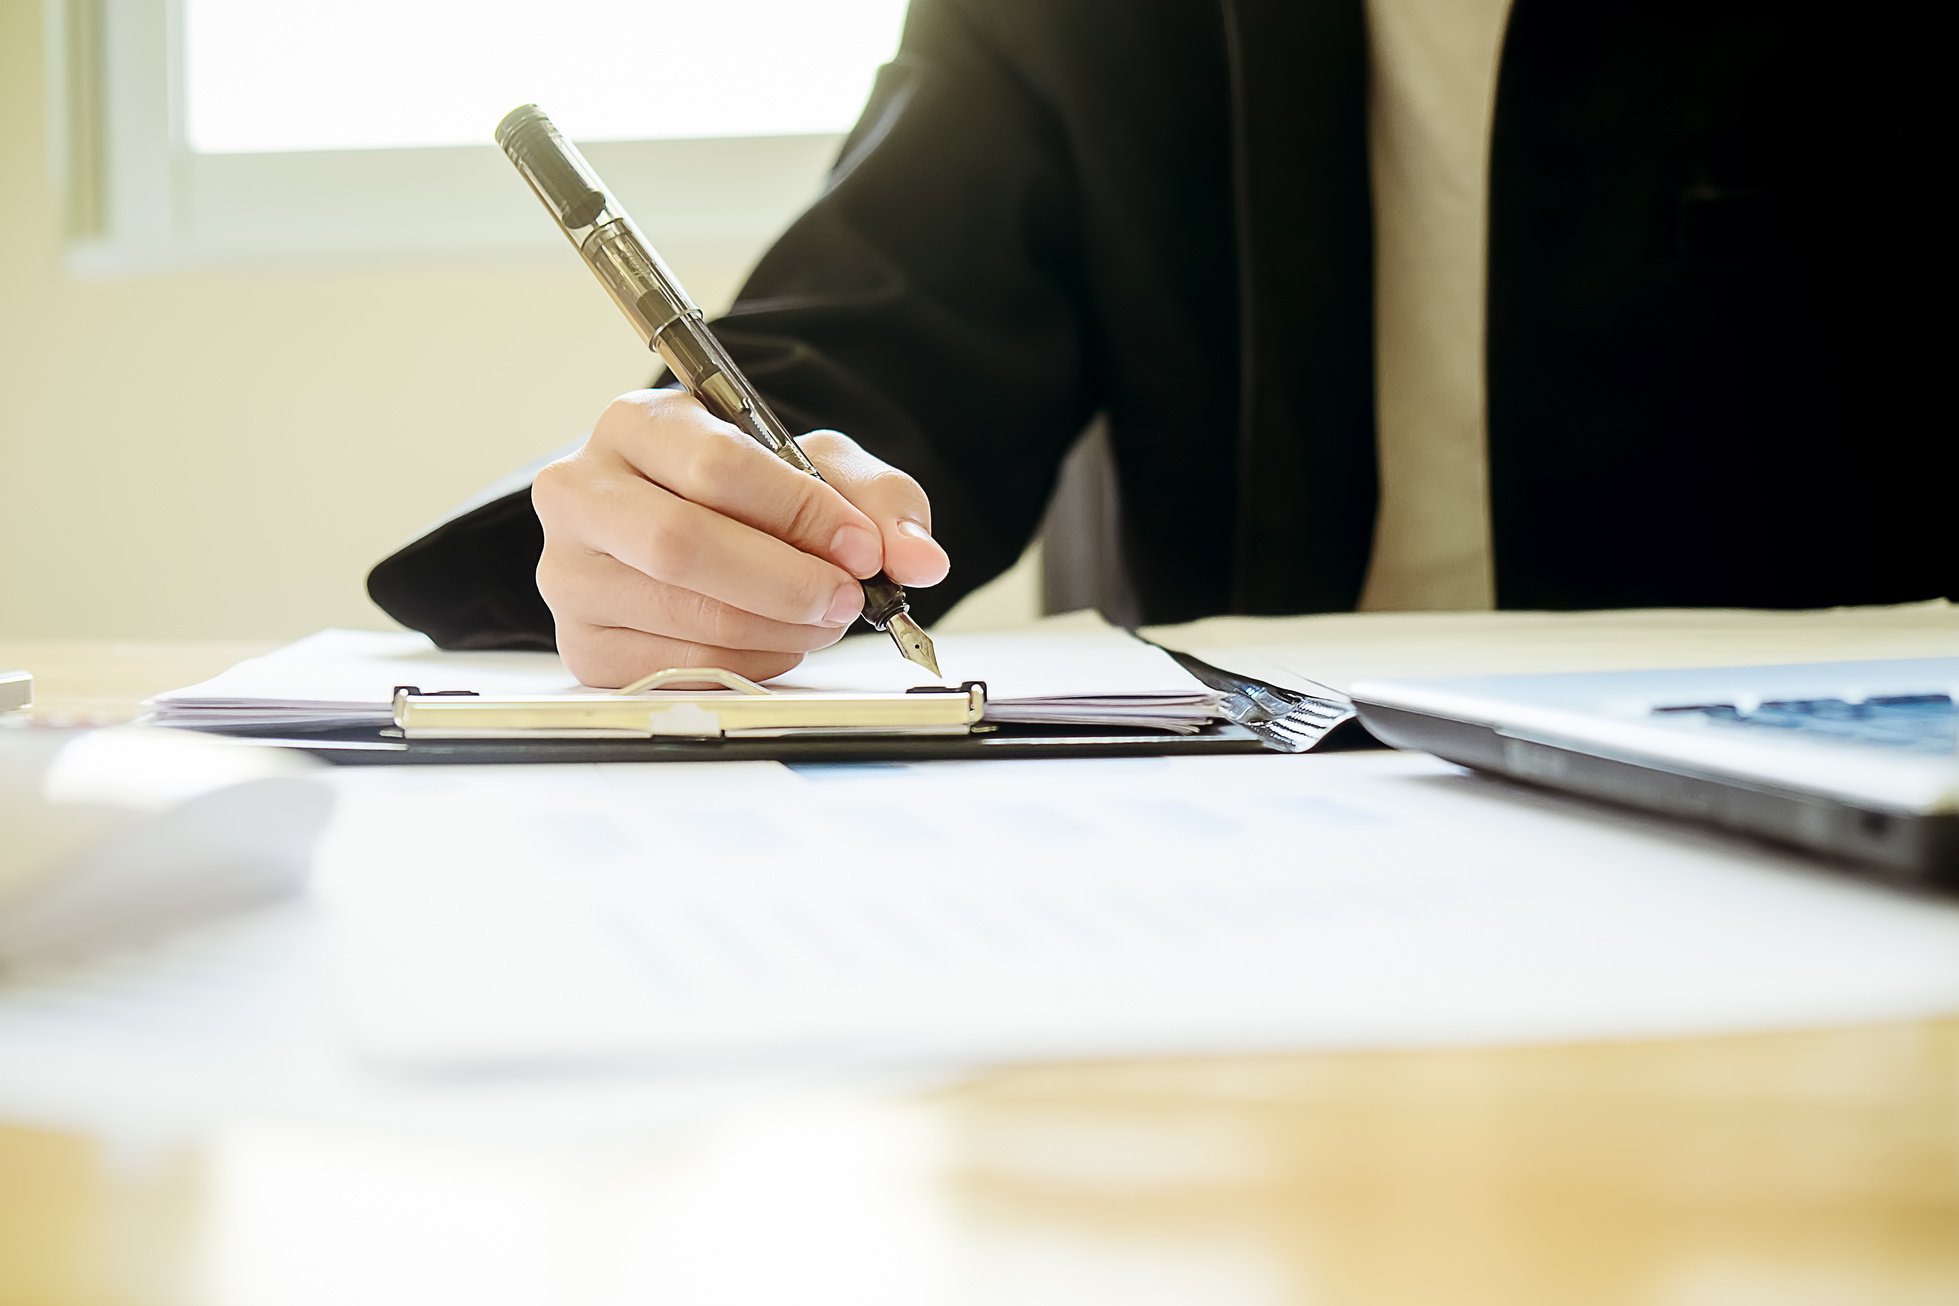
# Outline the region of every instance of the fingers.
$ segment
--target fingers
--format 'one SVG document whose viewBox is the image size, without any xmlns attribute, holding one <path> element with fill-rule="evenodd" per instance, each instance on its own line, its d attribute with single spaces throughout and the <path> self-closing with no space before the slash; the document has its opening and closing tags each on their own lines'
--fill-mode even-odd
<svg viewBox="0 0 1959 1306">
<path fill-rule="evenodd" d="M 532 497 L 545 538 L 536 581 L 557 625 L 559 649 L 569 667 L 588 684 L 617 686 L 664 667 L 718 665 L 758 679 L 781 674 L 810 652 L 834 642 L 863 610 L 861 580 L 883 570 L 902 585 L 930 585 L 946 575 L 947 557 L 930 535 L 930 505 L 918 484 L 833 431 L 808 436 L 804 448 L 836 486 L 796 470 L 682 392 L 640 391 L 613 401 L 580 451 L 547 467 L 534 479 Z"/>
<path fill-rule="evenodd" d="M 857 581 L 840 568 L 753 528 L 633 476 L 596 477 L 585 474 L 574 461 L 564 474 L 545 469 L 533 486 L 533 497 L 547 532 L 547 552 L 551 552 L 554 524 L 561 544 L 578 544 L 592 552 L 605 554 L 659 582 L 705 595 L 763 618 L 787 624 L 845 626 L 862 610 L 863 596 Z M 541 587 L 565 572 L 539 578 Z M 572 505 L 558 502 L 560 494 L 576 499 Z"/>
<path fill-rule="evenodd" d="M 931 534 L 931 503 L 915 479 L 872 456 L 849 437 L 834 431 L 817 431 L 800 438 L 799 444 L 833 487 L 877 526 L 882 546 L 884 571 L 894 580 L 907 587 L 924 587 L 940 583 L 948 573 L 951 561 Z"/>
<path fill-rule="evenodd" d="M 700 593 L 655 580 L 610 556 L 568 549 L 547 551 L 539 563 L 539 591 L 546 595 L 561 632 L 568 626 L 622 629 L 666 637 L 678 644 L 773 653 L 801 654 L 830 646 L 847 632 L 843 625 L 799 625 L 770 620 Z"/>
<path fill-rule="evenodd" d="M 876 574 L 883 562 L 881 535 L 871 520 L 833 488 L 786 463 L 740 430 L 713 417 L 696 399 L 667 392 L 641 392 L 616 402 L 627 406 L 619 418 L 637 428 L 618 444 L 624 459 L 646 479 L 695 504 L 714 511 L 831 562 L 859 579 Z"/>
</svg>

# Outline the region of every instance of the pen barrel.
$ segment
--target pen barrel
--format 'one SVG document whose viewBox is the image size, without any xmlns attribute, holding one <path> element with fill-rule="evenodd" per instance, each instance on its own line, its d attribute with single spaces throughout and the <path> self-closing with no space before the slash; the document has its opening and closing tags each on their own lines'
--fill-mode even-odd
<svg viewBox="0 0 1959 1306">
<path fill-rule="evenodd" d="M 578 247 L 587 264 L 647 346 L 656 348 L 660 333 L 688 312 L 698 313 L 670 273 L 641 238 L 629 219 L 620 217 L 594 229 Z"/>
<path fill-rule="evenodd" d="M 610 203 L 609 194 L 580 153 L 563 138 L 549 118 L 532 103 L 509 112 L 495 130 L 495 140 L 567 234 L 593 225 Z"/>
<path fill-rule="evenodd" d="M 535 105 L 525 105 L 509 113 L 497 128 L 495 138 L 643 340 L 656 351 L 690 393 L 717 416 L 735 426 L 801 472 L 823 480 L 790 431 L 755 390 L 706 325 L 705 319 L 679 282 L 610 195 L 582 155 Z M 865 620 L 875 629 L 885 630 L 893 619 L 909 611 L 904 589 L 881 573 L 863 583 Z"/>
<path fill-rule="evenodd" d="M 655 335 L 653 347 L 685 387 L 715 415 L 737 427 L 796 469 L 821 479 L 820 473 L 799 447 L 791 431 L 747 381 L 719 341 L 715 339 L 697 308 L 665 324 Z"/>
<path fill-rule="evenodd" d="M 699 312 L 680 283 L 606 189 L 580 151 L 560 134 L 553 123 L 534 105 L 525 105 L 506 116 L 495 132 L 499 144 L 644 342 L 652 347 L 659 332 L 676 319 Z"/>
</svg>

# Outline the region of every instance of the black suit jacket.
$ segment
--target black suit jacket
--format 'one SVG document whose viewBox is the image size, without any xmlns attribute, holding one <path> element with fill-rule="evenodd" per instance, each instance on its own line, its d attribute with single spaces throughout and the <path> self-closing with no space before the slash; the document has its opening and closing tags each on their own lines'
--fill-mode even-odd
<svg viewBox="0 0 1959 1306">
<path fill-rule="evenodd" d="M 1037 525 L 1062 458 L 1092 415 L 1106 414 L 1121 500 L 1124 559 L 1145 620 L 1340 610 L 1356 605 L 1371 548 L 1377 494 L 1363 0 L 915 0 L 903 38 L 820 198 L 763 259 L 718 331 L 791 425 L 840 427 L 923 482 L 955 569 L 946 585 L 915 596 L 926 619 L 1012 563 Z M 1918 323 L 1915 307 L 1947 308 L 1950 277 L 1922 179 L 1933 165 L 1930 43 L 1847 11 L 1761 0 L 1516 0 L 1500 64 L 1493 144 L 1487 363 L 1495 574 L 1502 607 L 1550 608 L 1668 605 L 1817 606 L 1916 599 L 1958 592 L 1952 424 L 1928 403 L 1945 331 Z M 387 611 L 448 645 L 550 644 L 551 623 L 532 582 L 541 535 L 522 489 L 457 518 L 376 568 L 369 589 Z"/>
</svg>

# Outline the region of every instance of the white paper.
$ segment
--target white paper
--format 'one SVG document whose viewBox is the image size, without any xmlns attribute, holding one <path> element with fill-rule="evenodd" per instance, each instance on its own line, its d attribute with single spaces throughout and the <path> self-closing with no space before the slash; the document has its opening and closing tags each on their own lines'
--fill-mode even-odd
<svg viewBox="0 0 1959 1306">
<path fill-rule="evenodd" d="M 614 768 L 601 784 L 562 771 L 480 778 L 449 801 L 396 789 L 371 796 L 450 818 L 458 837 L 396 859 L 343 843 L 327 889 L 336 992 L 358 1046 L 387 1063 L 426 1066 L 656 1063 L 841 1049 L 952 1061 L 1658 1036 L 1911 1018 L 1959 1010 L 1959 911 L 1713 834 L 1480 779 L 1416 755 L 1350 754 L 802 768 L 719 790 L 648 767 Z M 398 824 L 383 807 L 368 808 L 372 832 Z"/>
<path fill-rule="evenodd" d="M 441 652 L 417 634 L 328 630 L 239 665 L 201 684 L 159 695 L 152 701 L 153 719 L 163 724 L 211 727 L 386 725 L 394 686 L 412 684 L 426 691 L 465 689 L 484 694 L 549 695 L 592 692 L 576 683 L 553 653 Z M 1077 614 L 1009 633 L 941 636 L 936 642 L 946 684 L 979 679 L 989 687 L 989 719 L 1002 721 L 1149 725 L 1188 729 L 1214 718 L 1216 697 L 1164 654 L 1091 614 Z M 794 672 L 771 683 L 781 689 L 900 692 L 930 682 L 929 674 L 898 656 L 887 635 L 866 633 L 811 655 Z"/>
<path fill-rule="evenodd" d="M 349 1056 L 320 989 L 319 920 L 309 904 L 297 903 L 235 917 L 104 957 L 0 975 L 0 1114 L 12 1122 L 126 1135 L 169 1137 L 239 1124 L 299 1124 L 537 1146 L 597 1146 L 701 1124 L 730 1112 L 847 1084 L 879 1091 L 905 1091 L 942 1082 L 942 1074 L 906 1067 L 901 1076 L 851 1059 L 806 1056 L 704 1070 L 670 1065 L 630 1074 L 537 1077 L 529 1074 L 417 1077 L 381 1073 Z"/>
<path fill-rule="evenodd" d="M 1090 611 L 1057 617 L 1017 631 L 937 636 L 938 657 L 945 685 L 982 680 L 988 687 L 989 719 L 1000 721 L 1135 724 L 1159 716 L 1167 726 L 1210 719 L 1216 698 L 1163 651 L 1131 636 Z M 868 634 L 852 637 L 816 654 L 773 684 L 783 689 L 902 691 L 922 682 L 922 670 L 894 656 L 888 635 Z"/>
</svg>

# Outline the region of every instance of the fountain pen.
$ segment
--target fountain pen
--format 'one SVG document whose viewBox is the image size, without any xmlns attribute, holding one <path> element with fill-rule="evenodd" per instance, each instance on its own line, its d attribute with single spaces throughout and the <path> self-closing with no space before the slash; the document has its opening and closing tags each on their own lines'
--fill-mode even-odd
<svg viewBox="0 0 1959 1306">
<path fill-rule="evenodd" d="M 787 428 L 750 383 L 711 332 L 702 313 L 579 152 L 534 104 L 511 111 L 495 129 L 498 143 L 648 346 L 658 353 L 681 384 L 719 418 L 735 426 L 801 472 L 823 479 Z M 872 628 L 888 632 L 902 656 L 939 676 L 933 642 L 910 613 L 906 592 L 882 572 L 861 584 L 866 601 L 861 615 Z"/>
</svg>

